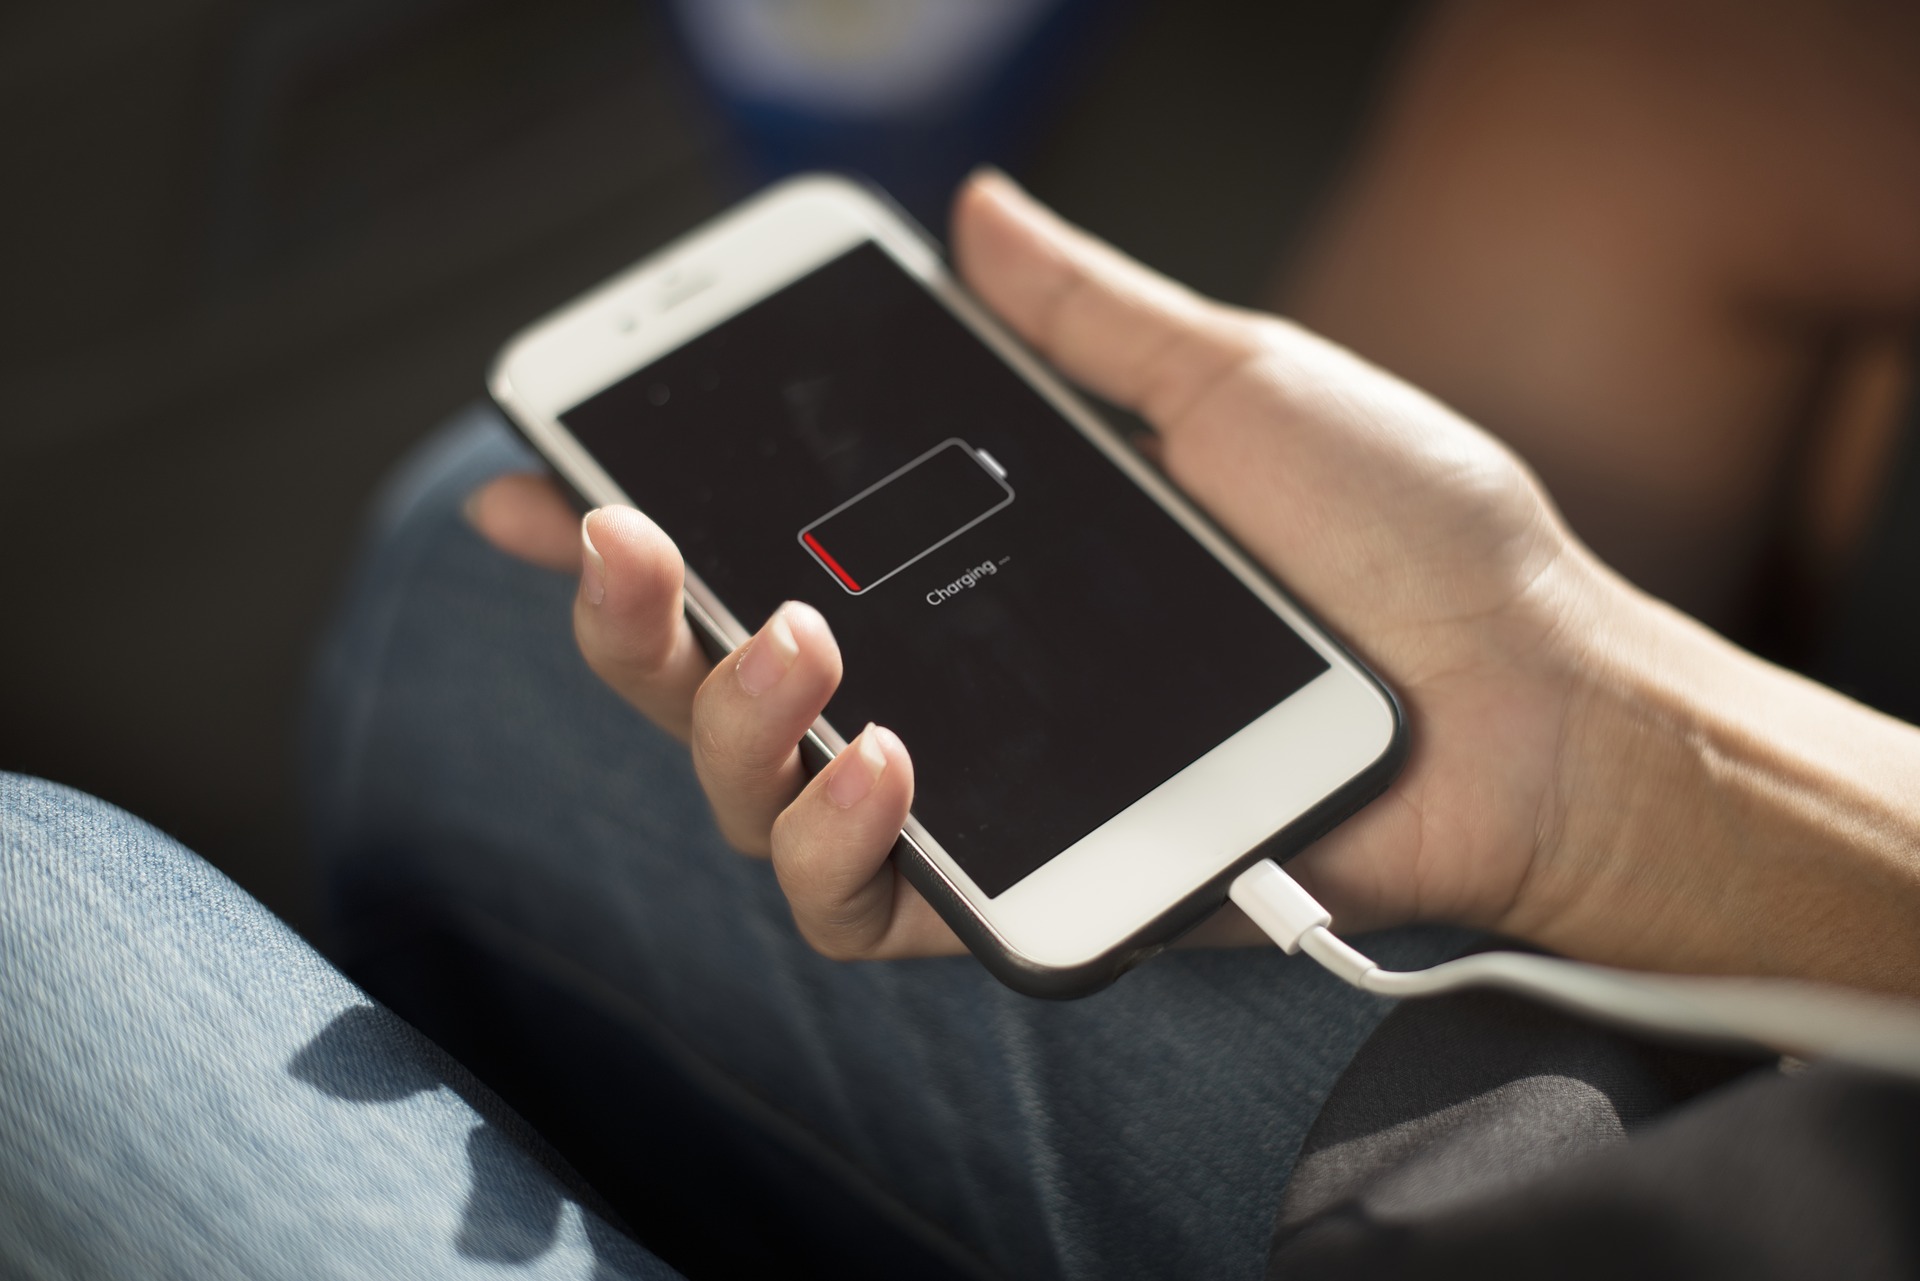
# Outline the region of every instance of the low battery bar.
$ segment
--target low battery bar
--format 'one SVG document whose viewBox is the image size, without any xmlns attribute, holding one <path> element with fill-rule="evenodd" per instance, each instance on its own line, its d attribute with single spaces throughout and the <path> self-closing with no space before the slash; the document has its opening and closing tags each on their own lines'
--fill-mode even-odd
<svg viewBox="0 0 1920 1281">
<path fill-rule="evenodd" d="M 1010 504 L 1015 494 L 997 460 L 955 437 L 922 454 L 804 528 L 797 539 L 848 594 L 858 595 L 870 590 Z"/>
</svg>

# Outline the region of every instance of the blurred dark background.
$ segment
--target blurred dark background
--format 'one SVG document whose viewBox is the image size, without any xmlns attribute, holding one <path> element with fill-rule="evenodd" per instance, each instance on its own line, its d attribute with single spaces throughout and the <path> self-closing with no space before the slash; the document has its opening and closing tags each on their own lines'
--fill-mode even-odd
<svg viewBox="0 0 1920 1281">
<path fill-rule="evenodd" d="M 0 19 L 0 169 L 7 175 L 0 260 L 6 413 L 0 420 L 0 543 L 5 559 L 0 655 L 0 768 L 39 774 L 101 795 L 158 824 L 207 856 L 298 927 L 313 924 L 297 801 L 297 724 L 309 655 L 348 570 L 364 505 L 383 472 L 445 417 L 480 396 L 487 359 L 511 331 L 750 190 L 780 165 L 808 160 L 804 140 L 769 138 L 696 72 L 672 10 L 640 0 L 16 0 Z M 1141 0 L 1075 9 L 1009 115 L 944 158 L 999 160 L 1047 200 L 1151 263 L 1231 300 L 1253 301 L 1310 218 L 1410 17 L 1406 0 L 1317 5 L 1239 0 Z M 919 210 L 957 171 L 903 177 Z"/>
</svg>

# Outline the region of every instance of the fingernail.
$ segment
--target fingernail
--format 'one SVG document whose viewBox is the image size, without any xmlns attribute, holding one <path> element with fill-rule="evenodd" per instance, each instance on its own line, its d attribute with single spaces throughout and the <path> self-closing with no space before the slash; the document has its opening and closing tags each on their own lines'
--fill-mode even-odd
<svg viewBox="0 0 1920 1281">
<path fill-rule="evenodd" d="M 736 674 L 740 684 L 750 695 L 757 696 L 764 693 L 778 683 L 792 667 L 798 652 L 798 643 L 787 620 L 787 606 L 782 604 L 756 636 L 751 639 L 737 662 Z"/>
<path fill-rule="evenodd" d="M 470 492 L 463 500 L 461 504 L 461 512 L 464 519 L 470 526 L 477 530 L 481 528 L 479 517 L 480 498 L 486 487 L 482 486 Z"/>
<path fill-rule="evenodd" d="M 582 572 L 582 587 L 590 604 L 597 606 L 601 604 L 606 594 L 605 578 L 606 568 L 604 560 L 593 543 L 590 530 L 591 523 L 600 510 L 596 508 L 583 516 L 581 524 L 581 538 L 583 551 Z"/>
<path fill-rule="evenodd" d="M 841 808 L 850 808 L 870 794 L 887 766 L 887 758 L 879 740 L 881 731 L 870 722 L 850 747 L 835 760 L 826 787 L 830 799 Z"/>
</svg>

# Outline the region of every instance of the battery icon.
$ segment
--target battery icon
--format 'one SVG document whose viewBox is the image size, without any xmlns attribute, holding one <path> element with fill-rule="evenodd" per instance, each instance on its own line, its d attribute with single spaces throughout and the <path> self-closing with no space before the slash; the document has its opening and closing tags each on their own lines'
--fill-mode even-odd
<svg viewBox="0 0 1920 1281">
<path fill-rule="evenodd" d="M 863 594 L 1011 504 L 1015 496 L 1004 468 L 990 454 L 953 437 L 922 454 L 803 528 L 797 539 L 848 594 Z"/>
</svg>

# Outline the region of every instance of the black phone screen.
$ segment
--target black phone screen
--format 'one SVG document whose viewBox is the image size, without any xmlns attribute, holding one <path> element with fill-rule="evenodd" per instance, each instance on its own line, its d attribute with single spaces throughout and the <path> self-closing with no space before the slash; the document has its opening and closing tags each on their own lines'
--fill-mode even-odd
<svg viewBox="0 0 1920 1281">
<path fill-rule="evenodd" d="M 563 415 L 566 426 L 638 505 L 677 542 L 689 566 L 749 629 L 786 599 L 803 599 L 824 613 L 842 648 L 846 675 L 826 714 L 846 734 L 873 720 L 898 732 L 916 761 L 915 815 L 986 893 L 996 896 L 1311 681 L 1327 662 L 1017 374 L 874 244 L 847 252 Z"/>
</svg>

